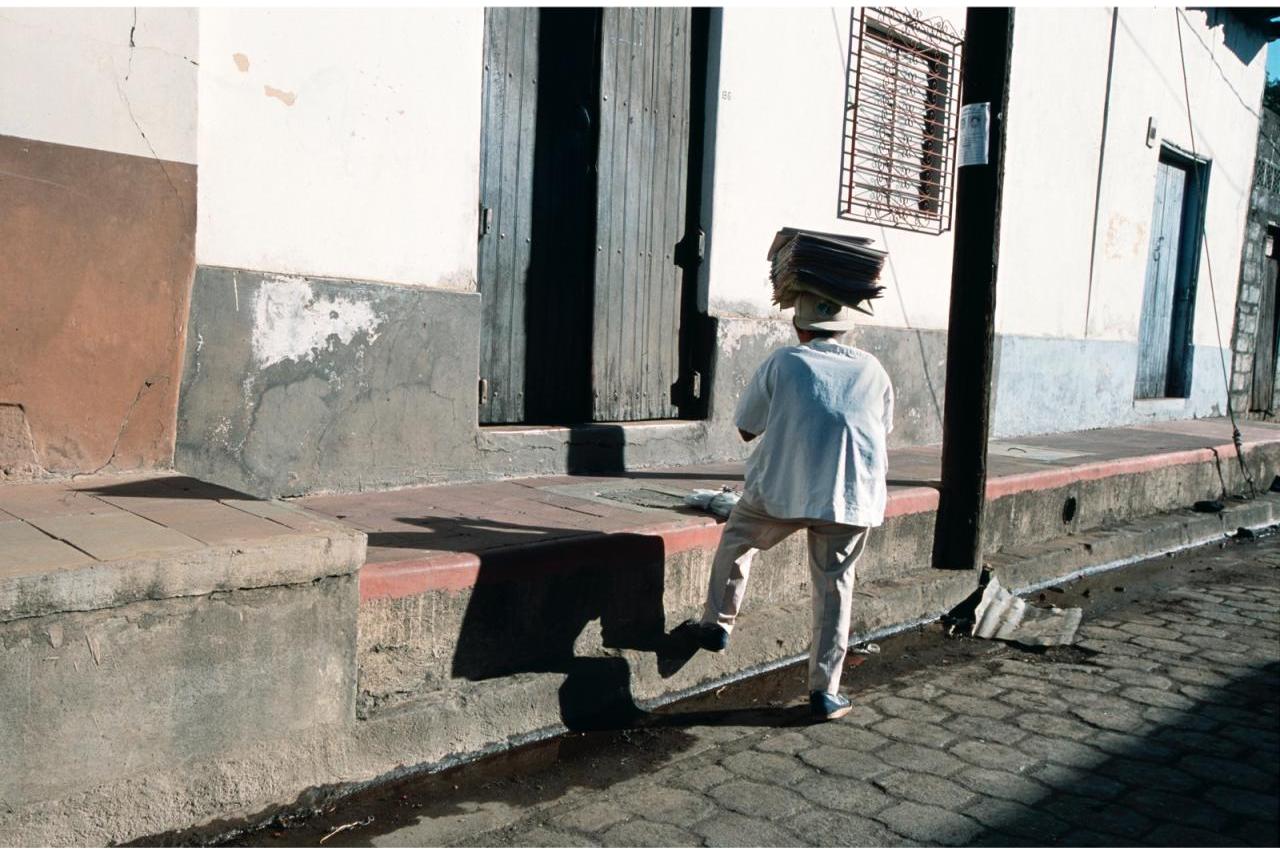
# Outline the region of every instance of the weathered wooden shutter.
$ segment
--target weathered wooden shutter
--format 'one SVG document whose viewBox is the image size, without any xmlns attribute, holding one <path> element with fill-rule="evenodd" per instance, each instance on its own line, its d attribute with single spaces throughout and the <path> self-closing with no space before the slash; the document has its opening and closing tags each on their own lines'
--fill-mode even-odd
<svg viewBox="0 0 1280 853">
<path fill-rule="evenodd" d="M 1135 393 L 1138 398 L 1165 397 L 1168 382 L 1171 335 L 1187 172 L 1178 166 L 1160 161 L 1158 165 L 1148 262 L 1140 323 L 1138 372 Z"/>
<path fill-rule="evenodd" d="M 485 423 L 515 423 L 523 420 L 526 359 L 525 310 L 525 278 L 531 250 L 533 169 L 537 89 L 539 9 L 535 8 L 495 8 L 486 9 L 482 134 L 481 191 L 479 218 L 478 284 L 482 295 L 481 386 L 480 422 Z"/>
<path fill-rule="evenodd" d="M 672 401 L 672 386 L 677 382 L 681 271 L 676 262 L 676 246 L 684 236 L 689 126 L 690 9 L 605 8 L 602 25 L 596 250 L 592 371 L 594 420 L 601 421 L 673 418 L 678 412 Z"/>
</svg>

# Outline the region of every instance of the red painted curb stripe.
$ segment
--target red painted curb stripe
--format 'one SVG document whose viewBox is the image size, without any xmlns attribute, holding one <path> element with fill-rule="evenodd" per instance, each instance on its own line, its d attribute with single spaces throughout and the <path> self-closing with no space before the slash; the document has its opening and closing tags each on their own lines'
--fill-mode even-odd
<svg viewBox="0 0 1280 853">
<path fill-rule="evenodd" d="M 494 575 L 535 575 L 562 569 L 564 564 L 593 559 L 596 549 L 631 549 L 661 546 L 662 557 L 693 550 L 713 550 L 719 543 L 723 524 L 711 518 L 672 521 L 650 527 L 598 533 L 503 548 L 484 553 L 484 560 Z M 473 587 L 481 579 L 482 556 L 470 553 L 438 552 L 414 559 L 366 564 L 359 573 L 360 601 L 408 597 L 435 590 L 459 591 Z M 1215 449 L 1221 459 L 1235 458 L 1235 447 L 1230 445 L 1164 453 L 1084 464 L 1068 468 L 1010 475 L 990 480 L 986 491 L 988 501 L 1023 492 L 1047 490 L 1086 481 L 1212 461 Z M 938 508 L 938 491 L 927 487 L 914 487 L 891 492 L 886 509 L 886 518 L 931 512 Z M 1246 451 L 1271 442 L 1253 442 L 1244 444 Z"/>
<path fill-rule="evenodd" d="M 1069 468 L 1017 474 L 992 479 L 987 483 L 986 496 L 990 500 L 1026 491 L 1048 490 L 1078 482 L 1083 482 L 1128 474 L 1141 473 L 1184 465 L 1212 461 L 1216 450 L 1221 459 L 1233 459 L 1236 454 L 1234 446 L 1229 444 L 1211 449 L 1207 448 L 1163 453 L 1083 464 Z M 1244 445 L 1247 451 L 1259 443 Z"/>
<path fill-rule="evenodd" d="M 645 560 L 645 549 L 651 550 L 651 559 L 697 549 L 713 550 L 718 544 L 723 524 L 713 519 L 698 518 L 690 521 L 672 521 L 646 528 L 597 533 L 495 549 L 480 555 L 469 553 L 437 553 L 406 560 L 366 564 L 358 574 L 361 601 L 411 596 L 434 590 L 456 591 L 473 587 L 478 582 L 514 575 L 530 576 L 565 570 L 585 562 L 598 561 L 619 547 L 633 559 Z M 485 568 L 485 578 L 481 574 L 482 564 Z"/>
<path fill-rule="evenodd" d="M 359 592 L 361 601 L 406 597 L 433 590 L 456 591 L 473 587 L 480 571 L 480 557 L 469 553 L 450 553 L 433 555 L 417 559 L 367 564 L 359 571 Z"/>
</svg>

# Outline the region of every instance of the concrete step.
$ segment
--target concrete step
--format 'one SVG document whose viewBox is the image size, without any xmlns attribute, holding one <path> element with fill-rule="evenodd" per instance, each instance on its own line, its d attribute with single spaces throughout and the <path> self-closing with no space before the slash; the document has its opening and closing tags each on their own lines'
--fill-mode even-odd
<svg viewBox="0 0 1280 853">
<path fill-rule="evenodd" d="M 0 839 L 22 846 L 101 844 L 206 820 L 228 806 L 220 787 L 268 802 L 271 773 L 238 774 L 236 765 L 261 755 L 284 767 L 301 741 L 330 739 L 353 719 L 358 595 L 355 573 L 365 560 L 365 534 L 276 501 L 262 501 L 175 475 L 107 477 L 0 486 L 0 605 Z"/>
<path fill-rule="evenodd" d="M 653 708 L 803 660 L 806 656 L 811 617 L 807 596 L 794 590 L 783 600 L 769 600 L 769 587 L 783 578 L 777 577 L 752 590 L 766 595 L 749 599 L 726 654 L 697 653 L 675 671 L 664 671 L 653 649 L 619 647 L 617 636 L 607 639 L 600 619 L 586 620 L 574 635 L 569 656 L 543 669 L 472 681 L 445 680 L 423 693 L 408 692 L 369 710 L 357 729 L 362 749 L 395 755 L 402 764 L 395 774 L 442 768 L 566 731 L 566 722 L 612 707 Z M 1252 502 L 1232 501 L 1220 515 L 1177 510 L 1057 538 L 1039 545 L 993 554 L 989 560 L 1003 583 L 1029 590 L 1158 555 L 1222 539 L 1242 527 L 1257 529 L 1280 523 L 1280 496 L 1269 494 Z M 917 568 L 905 575 L 858 582 L 850 643 L 854 645 L 881 638 L 939 618 L 976 589 L 975 572 Z M 663 626 L 669 630 L 695 611 L 687 607 L 668 615 Z"/>
<path fill-rule="evenodd" d="M 1017 594 L 1072 580 L 1076 577 L 1222 539 L 1242 528 L 1254 530 L 1280 523 L 1280 494 L 1268 492 L 1253 500 L 1227 500 L 1223 512 L 1213 513 L 1179 510 L 1101 527 L 1037 543 L 1007 548 L 987 556 L 985 561 L 1003 584 Z"/>
</svg>

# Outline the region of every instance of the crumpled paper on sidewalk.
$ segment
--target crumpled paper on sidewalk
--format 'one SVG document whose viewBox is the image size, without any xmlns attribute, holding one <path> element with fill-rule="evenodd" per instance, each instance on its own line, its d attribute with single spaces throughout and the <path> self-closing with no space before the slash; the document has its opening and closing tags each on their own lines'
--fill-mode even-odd
<svg viewBox="0 0 1280 853">
<path fill-rule="evenodd" d="M 726 486 L 720 490 L 706 489 L 695 489 L 683 499 L 686 505 L 709 511 L 721 518 L 727 518 L 742 496 L 737 492 Z"/>
<path fill-rule="evenodd" d="M 1030 646 L 1072 645 L 1082 619 L 1082 608 L 1063 609 L 1051 606 L 1047 608 L 1032 606 L 1003 587 L 992 573 L 975 608 L 971 635 L 982 638 L 1007 640 Z"/>
</svg>

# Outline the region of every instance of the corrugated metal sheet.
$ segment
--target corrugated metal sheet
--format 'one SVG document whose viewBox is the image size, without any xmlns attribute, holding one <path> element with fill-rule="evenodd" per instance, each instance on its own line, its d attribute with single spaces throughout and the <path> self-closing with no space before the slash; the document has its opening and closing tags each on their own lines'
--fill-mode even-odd
<svg viewBox="0 0 1280 853">
<path fill-rule="evenodd" d="M 610 8 L 604 10 L 602 27 L 594 329 L 592 366 L 594 419 L 600 421 L 672 418 L 678 413 L 672 401 L 672 386 L 677 382 L 681 273 L 676 264 L 676 245 L 683 238 L 689 131 L 690 9 Z"/>
</svg>

